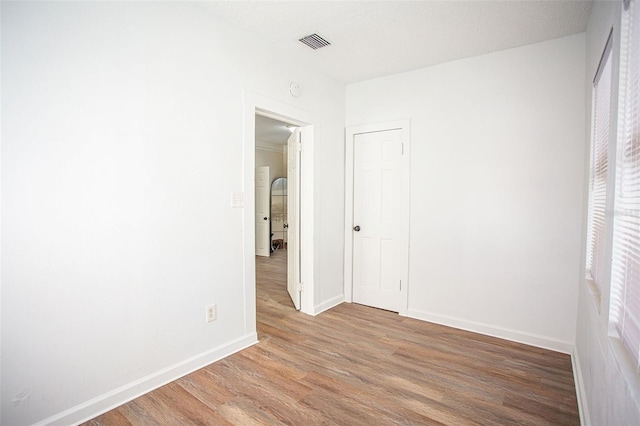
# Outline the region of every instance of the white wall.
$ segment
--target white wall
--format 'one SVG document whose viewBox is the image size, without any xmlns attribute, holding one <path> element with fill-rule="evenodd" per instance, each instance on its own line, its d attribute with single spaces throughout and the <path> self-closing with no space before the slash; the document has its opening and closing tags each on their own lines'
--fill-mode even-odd
<svg viewBox="0 0 640 426">
<path fill-rule="evenodd" d="M 411 119 L 411 177 L 410 266 L 408 315 L 418 318 L 568 352 L 572 350 L 575 333 L 577 287 L 580 265 L 584 163 L 584 34 L 471 58 L 347 86 L 347 126 L 403 119 Z"/>
<path fill-rule="evenodd" d="M 48 3 L 2 3 L 2 373 L 2 425 L 30 424 L 40 421 L 68 424 L 87 417 L 255 341 L 255 330 L 244 302 L 242 209 L 231 209 L 231 192 L 243 189 L 243 91 L 247 90 L 313 113 L 321 121 L 315 125 L 315 171 L 340 170 L 343 164 L 344 88 L 298 63 L 289 62 L 252 38 L 236 33 L 213 19 L 202 5 L 176 3 Z M 343 207 L 343 174 L 315 178 L 316 259 L 315 285 L 318 305 L 341 296 Z M 216 302 L 219 320 L 205 324 L 205 304 Z M 289 81 L 299 81 L 304 94 L 295 100 L 287 94 Z"/>
<path fill-rule="evenodd" d="M 608 335 L 609 300 L 609 282 L 607 278 L 601 284 L 602 292 L 599 298 L 594 295 L 583 279 L 579 288 L 576 345 L 574 356 L 575 371 L 578 392 L 584 424 L 605 425 L 623 425 L 640 424 L 640 379 L 630 358 L 620 344 L 619 340 Z M 617 92 L 620 49 L 620 32 L 621 2 L 594 2 L 586 33 L 585 130 L 586 135 L 590 135 L 592 83 L 610 32 L 613 28 L 612 62 L 613 68 L 611 130 L 610 141 L 616 141 L 617 104 L 618 100 Z M 609 153 L 610 163 L 615 157 L 615 143 L 611 143 Z M 609 185 L 608 192 L 613 195 L 613 180 L 611 174 L 608 179 Z M 584 159 L 586 171 L 588 169 L 589 155 L 587 151 Z M 583 253 L 586 240 L 586 230 L 583 236 Z M 589 147 L 589 137 L 585 137 L 585 147 Z M 586 198 L 587 188 L 585 184 L 584 192 Z M 586 205 L 583 215 L 586 219 Z M 581 276 L 585 277 L 584 268 Z M 584 221 L 583 229 L 587 229 Z"/>
<path fill-rule="evenodd" d="M 284 156 L 282 151 L 276 151 L 269 149 L 256 148 L 255 153 L 255 167 L 270 166 L 270 177 L 271 183 L 279 177 L 286 177 L 287 173 L 285 161 L 286 159 Z"/>
</svg>

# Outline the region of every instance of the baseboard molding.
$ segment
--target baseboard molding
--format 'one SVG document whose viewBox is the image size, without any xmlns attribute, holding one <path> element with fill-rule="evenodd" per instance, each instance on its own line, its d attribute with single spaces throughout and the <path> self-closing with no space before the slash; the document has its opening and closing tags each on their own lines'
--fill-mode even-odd
<svg viewBox="0 0 640 426">
<path fill-rule="evenodd" d="M 175 364 L 102 395 L 38 422 L 35 426 L 80 424 L 149 392 L 188 374 L 250 346 L 257 343 L 257 333 L 252 333 L 233 341 L 197 355 Z"/>
<path fill-rule="evenodd" d="M 344 295 L 339 295 L 324 302 L 314 307 L 314 316 L 319 314 L 336 306 L 344 302 L 345 298 L 344 299 Z"/>
<path fill-rule="evenodd" d="M 475 322 L 452 317 L 434 314 L 414 309 L 407 309 L 407 316 L 413 318 L 481 334 L 525 344 L 571 355 L 573 352 L 574 345 L 569 342 L 560 341 L 537 335 Z"/>
<path fill-rule="evenodd" d="M 586 391 L 584 387 L 584 381 L 578 353 L 576 348 L 574 350 L 571 357 L 576 394 L 578 405 L 578 409 L 580 417 L 580 425 L 590 425 L 591 423 L 589 412 L 588 403 Z"/>
</svg>

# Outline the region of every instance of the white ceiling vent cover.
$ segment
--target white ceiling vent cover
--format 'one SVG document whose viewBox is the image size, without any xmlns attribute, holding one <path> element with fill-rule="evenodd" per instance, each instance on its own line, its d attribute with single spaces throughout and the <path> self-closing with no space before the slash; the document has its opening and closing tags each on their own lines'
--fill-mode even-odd
<svg viewBox="0 0 640 426">
<path fill-rule="evenodd" d="M 315 33 L 301 38 L 298 40 L 311 48 L 315 50 L 332 44 L 326 40 L 322 37 Z"/>
</svg>

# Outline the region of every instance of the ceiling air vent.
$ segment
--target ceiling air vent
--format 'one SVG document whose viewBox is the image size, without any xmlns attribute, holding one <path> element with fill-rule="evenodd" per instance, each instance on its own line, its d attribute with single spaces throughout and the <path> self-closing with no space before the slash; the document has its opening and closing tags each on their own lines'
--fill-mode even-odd
<svg viewBox="0 0 640 426">
<path fill-rule="evenodd" d="M 311 48 L 315 50 L 332 44 L 317 34 L 313 34 L 309 35 L 298 40 Z"/>
</svg>

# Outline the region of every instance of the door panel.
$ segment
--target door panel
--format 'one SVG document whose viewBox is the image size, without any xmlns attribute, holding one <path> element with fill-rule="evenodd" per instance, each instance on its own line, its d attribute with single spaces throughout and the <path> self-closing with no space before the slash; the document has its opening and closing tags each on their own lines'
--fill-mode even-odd
<svg viewBox="0 0 640 426">
<path fill-rule="evenodd" d="M 301 141 L 299 129 L 295 129 L 288 140 L 288 156 L 287 167 L 288 171 L 287 176 L 288 186 L 287 209 L 287 225 L 288 223 L 287 242 L 287 289 L 296 309 L 300 311 L 301 303 L 301 296 L 298 284 L 300 283 L 300 266 L 299 262 L 300 256 L 300 230 L 299 226 L 300 198 L 300 152 L 298 148 Z"/>
<path fill-rule="evenodd" d="M 261 256 L 270 256 L 270 223 L 269 219 L 270 213 L 270 173 L 268 165 L 256 168 L 255 179 L 255 192 L 256 196 L 255 203 L 255 221 L 256 255 Z"/>
<path fill-rule="evenodd" d="M 402 174 L 403 160 L 402 131 L 398 129 L 378 132 L 357 134 L 354 139 L 353 224 L 360 227 L 359 231 L 353 231 L 353 302 L 398 312 L 401 307 L 401 279 L 403 274 L 401 238 L 398 225 L 402 220 Z"/>
</svg>

